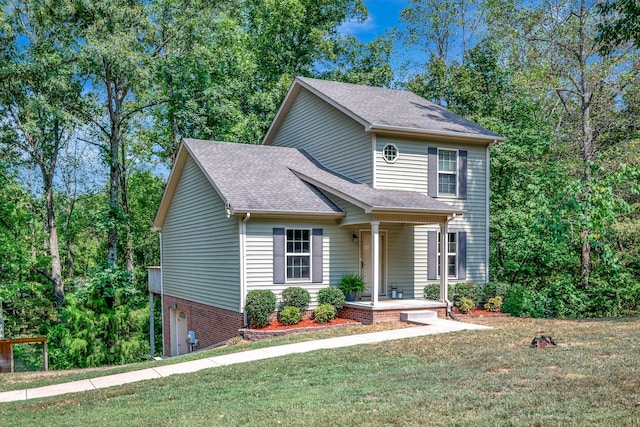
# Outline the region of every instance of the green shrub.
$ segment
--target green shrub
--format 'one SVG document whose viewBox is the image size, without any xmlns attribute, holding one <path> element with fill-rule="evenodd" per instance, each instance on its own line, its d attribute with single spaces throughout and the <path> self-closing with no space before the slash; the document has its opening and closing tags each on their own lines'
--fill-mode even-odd
<svg viewBox="0 0 640 427">
<path fill-rule="evenodd" d="M 480 294 L 478 301 L 487 303 L 491 298 L 498 297 L 504 298 L 509 290 L 510 284 L 505 282 L 490 282 L 480 286 Z"/>
<path fill-rule="evenodd" d="M 457 303 L 461 298 L 465 298 L 470 299 L 476 301 L 481 298 L 481 286 L 474 282 L 460 282 L 462 283 L 449 284 L 449 299 Z"/>
<path fill-rule="evenodd" d="M 487 303 L 484 304 L 484 308 L 489 311 L 493 312 L 497 312 L 501 311 L 502 306 L 503 302 L 502 297 L 498 296 L 495 297 L 491 298 L 490 298 Z"/>
<path fill-rule="evenodd" d="M 329 304 L 323 304 L 318 307 L 315 311 L 315 318 L 317 322 L 322 324 L 327 323 L 335 318 L 336 314 L 336 309 L 333 305 Z"/>
<path fill-rule="evenodd" d="M 475 308 L 475 303 L 470 299 L 465 297 L 461 297 L 456 303 L 456 306 L 460 312 L 464 313 L 468 313 L 470 311 L 474 308 Z"/>
<path fill-rule="evenodd" d="M 547 289 L 546 294 L 551 315 L 558 318 L 578 318 L 585 317 L 587 313 L 587 296 L 584 291 L 576 288 L 571 277 L 567 277 L 559 280 L 554 283 Z"/>
<path fill-rule="evenodd" d="M 292 306 L 285 306 L 279 315 L 279 320 L 282 324 L 287 325 L 293 325 L 299 323 L 302 319 L 300 308 Z"/>
<path fill-rule="evenodd" d="M 249 325 L 253 327 L 260 328 L 266 327 L 269 323 L 271 314 L 276 310 L 276 296 L 271 290 L 252 290 L 247 293 L 245 308 Z"/>
<path fill-rule="evenodd" d="M 361 276 L 353 273 L 343 274 L 338 284 L 338 288 L 345 294 L 353 292 L 361 292 L 365 290 L 365 285 L 364 278 Z"/>
<path fill-rule="evenodd" d="M 503 312 L 511 314 L 512 316 L 542 318 L 547 314 L 546 307 L 546 298 L 540 293 L 526 287 L 520 284 L 512 284 L 504 299 L 502 308 Z"/>
<path fill-rule="evenodd" d="M 309 292 L 305 289 L 300 287 L 288 287 L 282 291 L 282 303 L 284 307 L 290 306 L 298 308 L 300 312 L 305 312 L 309 306 L 310 300 L 310 296 Z"/>
<path fill-rule="evenodd" d="M 424 297 L 426 300 L 437 301 L 439 300 L 440 294 L 440 285 L 436 283 L 431 283 L 433 284 L 427 284 L 424 288 Z"/>
<path fill-rule="evenodd" d="M 329 304 L 333 306 L 335 310 L 339 310 L 343 308 L 345 300 L 344 293 L 339 289 L 335 287 L 322 288 L 318 293 L 318 304 L 321 305 Z"/>
</svg>

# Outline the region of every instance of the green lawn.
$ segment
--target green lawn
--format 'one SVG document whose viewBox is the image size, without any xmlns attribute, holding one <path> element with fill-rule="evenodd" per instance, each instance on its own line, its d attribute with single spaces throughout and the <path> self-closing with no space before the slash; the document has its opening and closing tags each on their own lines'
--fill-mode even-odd
<svg viewBox="0 0 640 427">
<path fill-rule="evenodd" d="M 0 426 L 33 425 L 141 425 L 158 426 L 189 425 L 346 425 L 539 426 L 640 426 L 640 319 L 577 321 L 514 319 L 477 320 L 495 327 L 491 330 L 469 331 L 302 354 L 219 368 L 114 388 L 31 401 L 1 404 L 0 409 Z M 533 337 L 543 333 L 553 336 L 559 346 L 533 350 L 527 346 Z"/>
</svg>

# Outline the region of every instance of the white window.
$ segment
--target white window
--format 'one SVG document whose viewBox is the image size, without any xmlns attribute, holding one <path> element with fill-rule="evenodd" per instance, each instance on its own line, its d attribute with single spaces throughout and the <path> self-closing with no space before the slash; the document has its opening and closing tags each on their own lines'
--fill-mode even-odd
<svg viewBox="0 0 640 427">
<path fill-rule="evenodd" d="M 447 259 L 447 276 L 453 278 L 457 277 L 457 232 L 448 233 L 447 250 L 448 254 Z M 440 274 L 440 261 L 441 233 L 438 233 L 438 278 Z"/>
<path fill-rule="evenodd" d="M 398 149 L 396 145 L 394 144 L 386 144 L 383 149 L 383 157 L 385 161 L 389 163 L 393 163 L 397 160 L 398 154 Z"/>
<path fill-rule="evenodd" d="M 286 233 L 286 280 L 310 280 L 311 249 L 310 230 L 306 229 L 288 229 Z"/>
<path fill-rule="evenodd" d="M 456 150 L 450 150 L 438 149 L 438 196 L 457 196 L 457 167 L 458 169 L 457 160 L 458 154 Z"/>
</svg>

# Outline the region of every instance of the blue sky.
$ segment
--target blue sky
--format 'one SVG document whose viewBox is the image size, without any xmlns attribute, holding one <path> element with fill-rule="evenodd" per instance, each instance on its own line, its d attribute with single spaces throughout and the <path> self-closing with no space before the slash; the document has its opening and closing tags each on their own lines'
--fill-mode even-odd
<svg viewBox="0 0 640 427">
<path fill-rule="evenodd" d="M 367 8 L 369 13 L 369 17 L 364 23 L 352 22 L 347 22 L 341 26 L 341 32 L 355 35 L 362 41 L 367 42 L 373 40 L 376 36 L 381 35 L 388 29 L 398 26 L 400 13 L 404 8 L 408 6 L 408 0 L 364 0 L 364 3 Z"/>
</svg>

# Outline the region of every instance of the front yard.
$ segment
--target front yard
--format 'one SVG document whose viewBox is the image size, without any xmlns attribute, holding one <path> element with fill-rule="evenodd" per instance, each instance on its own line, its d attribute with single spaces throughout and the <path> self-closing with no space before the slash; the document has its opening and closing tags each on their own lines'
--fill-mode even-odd
<svg viewBox="0 0 640 427">
<path fill-rule="evenodd" d="M 0 410 L 0 425 L 249 425 L 318 425 L 551 426 L 635 426 L 640 425 L 640 318 L 577 321 L 507 318 L 480 318 L 472 321 L 493 326 L 492 330 L 462 332 L 288 356 L 89 392 L 32 401 L 3 404 Z M 558 344 L 544 349 L 528 348 L 532 338 L 539 334 L 551 335 Z"/>
</svg>

